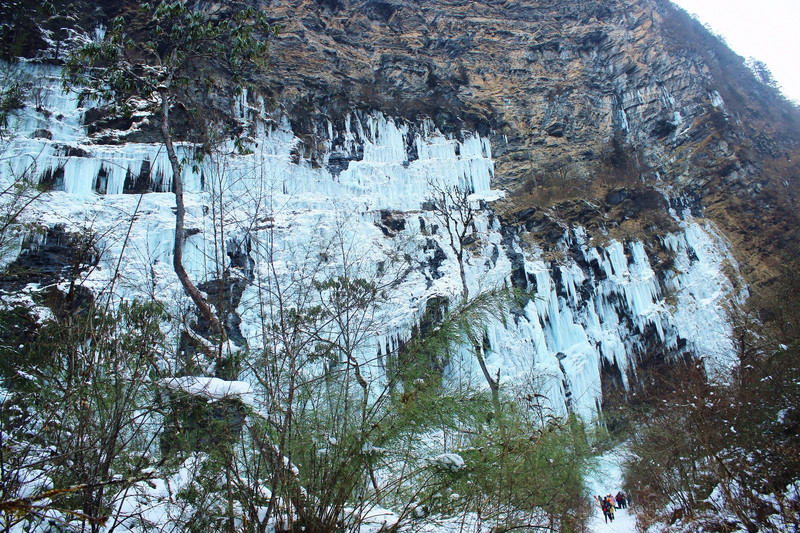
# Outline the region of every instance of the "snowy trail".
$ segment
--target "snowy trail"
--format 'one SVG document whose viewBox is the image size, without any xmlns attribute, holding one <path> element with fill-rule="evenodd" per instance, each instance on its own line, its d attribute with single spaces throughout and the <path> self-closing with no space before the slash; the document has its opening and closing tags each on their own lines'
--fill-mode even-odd
<svg viewBox="0 0 800 533">
<path fill-rule="evenodd" d="M 616 509 L 614 521 L 606 523 L 599 505 L 594 500 L 593 496 L 610 494 L 615 495 L 622 487 L 622 476 L 621 465 L 625 455 L 624 448 L 618 447 L 603 454 L 595 459 L 595 466 L 586 482 L 588 486 L 594 507 L 594 513 L 588 525 L 588 531 L 595 533 L 604 533 L 608 532 L 621 533 L 637 533 L 635 516 L 626 509 Z"/>
<path fill-rule="evenodd" d="M 597 533 L 604 533 L 608 532 L 621 533 L 636 533 L 636 521 L 634 515 L 628 513 L 628 510 L 618 509 L 615 512 L 615 519 L 611 522 L 605 523 L 601 510 L 598 508 L 589 523 L 588 527 L 590 532 Z"/>
</svg>

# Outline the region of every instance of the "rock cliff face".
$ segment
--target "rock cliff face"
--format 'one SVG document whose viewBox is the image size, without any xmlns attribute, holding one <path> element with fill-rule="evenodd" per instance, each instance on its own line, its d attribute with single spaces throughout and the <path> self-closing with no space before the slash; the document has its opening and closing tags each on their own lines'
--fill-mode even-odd
<svg viewBox="0 0 800 533">
<path fill-rule="evenodd" d="M 776 253 L 783 253 L 798 239 L 794 230 L 800 113 L 773 89 L 758 82 L 740 58 L 692 18 L 666 0 L 495 1 L 251 0 L 237 3 L 201 2 L 200 8 L 220 13 L 248 5 L 263 10 L 282 30 L 272 43 L 270 72 L 251 73 L 266 98 L 266 106 L 288 115 L 302 143 L 297 153 L 320 164 L 330 121 L 340 128 L 352 110 L 377 111 L 415 123 L 427 117 L 443 132 L 459 135 L 462 128 L 489 137 L 496 166 L 495 184 L 513 193 L 509 201 L 494 207 L 513 221 L 515 214 L 533 207 L 550 207 L 564 219 L 577 216 L 623 238 L 673 229 L 659 213 L 665 202 L 654 201 L 652 191 L 691 206 L 720 223 L 742 260 L 749 282 L 768 282 Z M 58 62 L 76 35 L 62 26 L 76 23 L 86 32 L 138 7 L 138 3 L 74 0 L 58 0 L 52 12 L 31 13 L 12 1 L 8 14 L 17 24 L 3 30 L 3 57 L 19 54 Z M 102 130 L 130 128 L 130 123 L 106 120 L 97 112 L 87 114 L 86 120 L 99 143 L 116 140 L 102 135 Z M 135 126 L 126 140 L 158 143 L 157 131 Z M 220 86 L 208 105 L 226 109 L 226 89 Z M 589 198 L 598 208 L 591 214 L 574 203 Z M 334 157 L 331 164 L 345 167 L 346 161 Z"/>
<path fill-rule="evenodd" d="M 516 193 L 500 210 L 515 213 L 541 203 L 571 216 L 575 206 L 561 201 L 588 198 L 601 201 L 593 217 L 629 236 L 641 231 L 670 229 L 651 209 L 664 207 L 641 189 L 657 190 L 672 198 L 681 198 L 721 223 L 748 264 L 752 282 L 769 279 L 769 242 L 787 240 L 782 220 L 792 215 L 797 186 L 798 112 L 773 90 L 758 83 L 740 59 L 699 24 L 665 0 L 557 1 L 505 1 L 367 2 L 337 1 L 277 1 L 261 3 L 283 30 L 274 43 L 269 85 L 277 102 L 290 111 L 296 132 L 325 137 L 313 124 L 321 119 L 339 120 L 352 107 L 381 110 L 410 120 L 429 116 L 443 131 L 475 130 L 490 137 L 496 164 L 495 183 Z M 765 216 L 757 230 L 735 213 L 750 219 Z M 645 213 L 643 226 L 623 222 Z M 613 193 L 615 189 L 640 189 L 636 194 Z M 618 213 L 620 202 L 637 216 Z"/>
</svg>

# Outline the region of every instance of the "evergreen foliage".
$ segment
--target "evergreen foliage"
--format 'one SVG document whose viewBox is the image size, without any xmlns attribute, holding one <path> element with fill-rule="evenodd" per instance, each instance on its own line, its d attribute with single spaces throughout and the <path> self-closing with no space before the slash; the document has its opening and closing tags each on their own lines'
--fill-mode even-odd
<svg viewBox="0 0 800 533">
<path fill-rule="evenodd" d="M 248 70 L 266 68 L 268 36 L 276 31 L 268 24 L 265 14 L 252 8 L 227 12 L 209 13 L 189 3 L 163 1 L 154 6 L 144 2 L 137 11 L 116 17 L 103 40 L 89 43 L 70 55 L 65 65 L 65 82 L 68 88 L 79 88 L 86 97 L 111 104 L 110 113 L 128 114 L 145 104 L 157 111 L 162 105 L 161 94 L 168 93 L 170 106 L 178 103 L 190 110 L 197 107 L 198 101 L 190 89 L 207 88 L 224 75 L 238 94 L 247 80 Z"/>
<path fill-rule="evenodd" d="M 3 408 L 0 418 L 0 445 L 2 449 L 2 493 L 0 497 L 0 514 L 6 528 L 16 524 L 33 524 L 50 519 L 79 524 L 84 530 L 98 531 L 111 520 L 119 500 L 136 482 L 156 476 L 156 448 L 159 420 L 157 392 L 159 379 L 164 370 L 164 336 L 160 325 L 167 317 L 162 305 L 156 302 L 134 302 L 122 304 L 110 312 L 92 305 L 82 309 L 69 308 L 63 313 L 35 324 L 23 314 L 5 314 L 2 326 L 6 331 L 27 325 L 30 338 L 13 350 L 16 356 L 5 364 Z"/>
<path fill-rule="evenodd" d="M 449 361 L 453 351 L 465 346 L 471 349 L 483 345 L 485 325 L 491 319 L 502 320 L 504 313 L 510 306 L 512 294 L 508 289 L 497 289 L 481 293 L 468 301 L 459 301 L 453 309 L 448 311 L 448 302 L 436 302 L 433 308 L 429 306 L 418 331 L 402 348 L 399 352 L 393 375 L 404 384 L 406 389 L 413 389 L 415 380 L 440 374 Z M 440 381 L 436 380 L 432 383 L 438 385 Z"/>
</svg>

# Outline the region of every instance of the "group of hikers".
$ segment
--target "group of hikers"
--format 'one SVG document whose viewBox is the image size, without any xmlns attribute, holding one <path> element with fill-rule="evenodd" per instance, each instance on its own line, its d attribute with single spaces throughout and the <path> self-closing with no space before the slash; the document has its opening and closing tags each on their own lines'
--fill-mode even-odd
<svg viewBox="0 0 800 533">
<path fill-rule="evenodd" d="M 617 508 L 626 509 L 628 505 L 628 499 L 622 491 L 619 491 L 614 498 L 610 493 L 606 497 L 596 496 L 595 498 L 599 504 L 603 512 L 606 524 L 607 523 L 614 520 L 614 513 Z"/>
</svg>

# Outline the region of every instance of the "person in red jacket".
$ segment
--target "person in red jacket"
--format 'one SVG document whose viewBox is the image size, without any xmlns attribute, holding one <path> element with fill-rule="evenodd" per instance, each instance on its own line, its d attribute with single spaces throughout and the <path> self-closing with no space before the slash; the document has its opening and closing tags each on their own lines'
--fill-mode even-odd
<svg viewBox="0 0 800 533">
<path fill-rule="evenodd" d="M 613 506 L 610 502 L 608 498 L 600 499 L 601 504 L 601 508 L 603 512 L 606 524 L 610 520 L 613 522 L 614 517 L 613 512 Z"/>
<path fill-rule="evenodd" d="M 624 494 L 620 491 L 616 494 L 615 498 L 617 503 L 617 507 L 622 509 L 626 509 L 627 505 L 626 504 L 626 499 Z"/>
<path fill-rule="evenodd" d="M 608 503 L 611 521 L 613 522 L 616 508 L 615 506 L 615 502 L 613 497 L 611 494 L 607 495 L 606 500 Z"/>
</svg>

